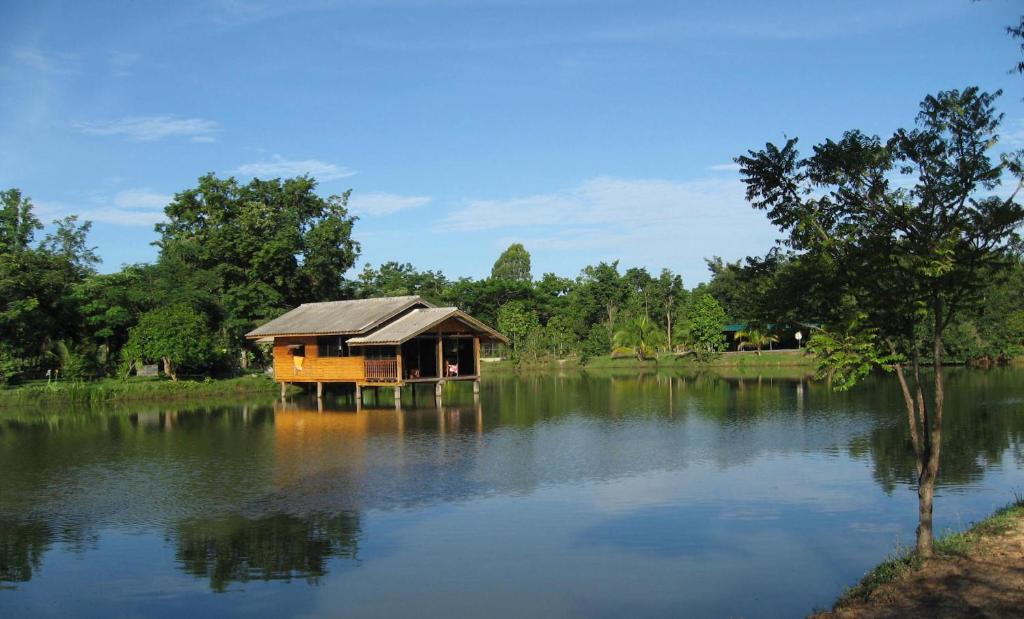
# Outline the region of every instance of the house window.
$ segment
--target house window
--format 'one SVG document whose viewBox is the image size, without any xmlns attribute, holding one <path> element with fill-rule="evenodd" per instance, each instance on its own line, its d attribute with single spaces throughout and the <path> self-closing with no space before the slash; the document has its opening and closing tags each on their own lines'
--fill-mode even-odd
<svg viewBox="0 0 1024 619">
<path fill-rule="evenodd" d="M 305 357 L 305 345 L 300 344 L 298 345 L 291 345 L 288 347 L 290 352 L 293 356 L 300 357 Z"/>
<path fill-rule="evenodd" d="M 344 357 L 349 356 L 347 342 L 348 338 L 344 336 L 322 336 L 317 339 L 319 357 Z"/>
</svg>

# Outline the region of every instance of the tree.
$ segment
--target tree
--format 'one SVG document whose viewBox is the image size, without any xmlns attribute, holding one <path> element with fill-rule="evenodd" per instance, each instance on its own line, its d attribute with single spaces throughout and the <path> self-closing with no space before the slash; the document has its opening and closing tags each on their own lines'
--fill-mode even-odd
<svg viewBox="0 0 1024 619">
<path fill-rule="evenodd" d="M 498 280 L 507 280 L 527 283 L 532 281 L 530 255 L 521 243 L 513 243 L 499 257 L 492 266 L 491 277 Z"/>
<path fill-rule="evenodd" d="M 35 232 L 43 227 L 33 213 L 31 201 L 14 188 L 0 193 L 0 297 L 5 301 L 0 313 L 0 337 L 7 354 L 27 362 L 22 366 L 37 364 L 44 355 L 44 350 L 58 340 L 70 341 L 78 336 L 81 322 L 79 309 L 70 293 L 76 285 L 91 274 L 98 259 L 86 242 L 90 226 L 89 221 L 79 224 L 75 216 L 52 222 L 56 229 L 39 242 L 35 243 Z"/>
<path fill-rule="evenodd" d="M 607 332 L 607 339 L 610 343 L 613 336 L 616 319 L 626 297 L 626 288 L 618 271 L 618 260 L 611 263 L 600 262 L 597 266 L 588 266 L 583 269 L 577 280 L 577 284 L 570 294 L 570 303 L 576 306 L 576 310 L 585 325 L 603 323 Z M 588 325 L 581 335 L 589 331 Z"/>
<path fill-rule="evenodd" d="M 448 282 L 441 271 L 419 271 L 410 263 L 401 263 L 390 261 L 383 263 L 377 270 L 370 264 L 365 265 L 359 277 L 359 295 L 363 298 L 394 296 L 416 295 L 435 303 L 440 302 Z"/>
<path fill-rule="evenodd" d="M 153 296 L 153 280 L 148 276 L 153 269 L 138 265 L 129 265 L 117 273 L 92 275 L 76 285 L 72 294 L 82 313 L 85 330 L 84 338 L 94 344 L 101 353 L 101 358 L 97 360 L 100 366 L 105 366 L 111 360 L 116 358 L 128 337 L 128 330 L 135 324 L 142 313 L 151 307 Z"/>
<path fill-rule="evenodd" d="M 698 295 L 691 306 L 683 337 L 684 341 L 697 357 L 698 361 L 705 361 L 725 348 L 726 340 L 723 330 L 727 319 L 725 312 L 719 304 L 711 295 L 704 293 Z"/>
<path fill-rule="evenodd" d="M 343 274 L 354 264 L 359 252 L 359 244 L 351 238 L 355 219 L 346 208 L 349 193 L 323 198 L 315 193 L 317 182 L 309 177 L 267 180 L 254 179 L 244 186 L 233 178 L 221 179 L 209 174 L 199 179 L 197 187 L 178 193 L 165 210 L 168 221 L 157 225 L 161 262 L 169 261 L 183 266 L 189 271 L 209 273 L 212 277 L 213 294 L 219 307 L 215 329 L 222 331 L 233 347 L 245 346 L 244 333 L 258 324 L 304 302 L 334 300 L 340 297 L 344 286 Z"/>
<path fill-rule="evenodd" d="M 526 340 L 539 326 L 536 314 L 529 309 L 523 301 L 512 301 L 501 306 L 498 312 L 497 325 L 499 331 L 509 336 L 513 354 L 517 356 Z"/>
<path fill-rule="evenodd" d="M 1021 51 L 1024 52 L 1024 15 L 1022 15 L 1018 24 L 1016 25 L 1007 27 L 1007 32 L 1012 38 L 1022 40 L 1020 47 Z M 1019 73 L 1024 74 L 1024 60 L 1022 60 L 1017 62 L 1013 69 L 1014 70 Z"/>
<path fill-rule="evenodd" d="M 737 331 L 734 335 L 735 340 L 741 340 L 737 346 L 738 350 L 754 347 L 757 355 L 760 355 L 762 348 L 778 342 L 779 340 L 778 336 L 757 327 L 749 327 L 745 329 Z"/>
<path fill-rule="evenodd" d="M 923 556 L 931 555 L 933 544 L 932 519 L 934 486 L 939 470 L 945 385 L 942 372 L 944 335 L 956 316 L 977 304 L 985 282 L 980 275 L 996 273 L 1012 264 L 1011 255 L 1020 240 L 1014 229 L 1024 220 L 1024 210 L 1016 200 L 1022 177 L 1021 154 L 1003 155 L 994 163 L 989 154 L 997 142 L 1002 116 L 993 109 L 997 96 L 972 87 L 926 97 L 921 104 L 914 130 L 899 129 L 887 140 L 853 131 L 815 146 L 811 157 L 800 159 L 796 138 L 736 158 L 747 187 L 747 199 L 787 235 L 786 244 L 807 257 L 831 284 L 833 298 L 844 300 L 833 309 L 832 324 L 848 324 L 855 315 L 857 331 L 840 335 L 864 339 L 868 333 L 879 346 L 873 357 L 900 356 L 891 364 L 901 386 L 918 471 L 919 519 L 917 550 Z M 1006 175 L 1015 178 L 1017 187 L 1008 198 L 992 195 Z M 927 397 L 922 361 L 932 365 L 931 394 Z"/>
<path fill-rule="evenodd" d="M 580 362 L 585 364 L 589 359 L 607 354 L 611 348 L 611 342 L 607 330 L 603 324 L 593 324 L 581 344 L 580 351 Z"/>
<path fill-rule="evenodd" d="M 653 281 L 652 290 L 653 304 L 664 314 L 666 334 L 664 341 L 670 348 L 673 341 L 673 322 L 677 306 L 686 295 L 681 276 L 673 274 L 670 269 L 664 268 L 657 279 Z"/>
<path fill-rule="evenodd" d="M 573 330 L 573 326 L 569 317 L 564 315 L 556 315 L 549 319 L 544 328 L 548 346 L 552 354 L 559 358 L 563 357 L 570 352 L 574 348 L 577 341 Z"/>
<path fill-rule="evenodd" d="M 614 335 L 613 342 L 616 348 L 612 352 L 624 352 L 628 354 L 635 355 L 638 360 L 642 361 L 647 358 L 657 356 L 657 348 L 664 343 L 664 336 L 659 327 L 650 320 L 648 316 L 642 314 L 626 322 Z"/>
<path fill-rule="evenodd" d="M 138 361 L 148 362 L 161 361 L 165 375 L 176 381 L 179 368 L 195 369 L 206 365 L 213 361 L 217 354 L 209 326 L 204 316 L 187 305 L 177 304 L 152 310 L 141 316 L 137 324 L 130 329 L 127 343 L 124 347 L 123 355 L 128 370 Z"/>
</svg>

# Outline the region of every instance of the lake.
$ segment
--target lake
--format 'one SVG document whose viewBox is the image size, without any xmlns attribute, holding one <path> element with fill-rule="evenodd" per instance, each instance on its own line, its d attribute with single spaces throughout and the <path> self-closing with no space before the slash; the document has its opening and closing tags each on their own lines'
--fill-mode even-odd
<svg viewBox="0 0 1024 619">
<path fill-rule="evenodd" d="M 442 409 L 434 407 L 430 387 L 405 395 L 400 413 L 386 396 L 357 412 L 346 397 L 308 398 L 200 405 L 138 404 L 99 410 L 23 410 L 0 412 L 0 616 L 366 616 L 795 617 L 830 605 L 841 591 L 899 546 L 913 545 L 917 513 L 913 459 L 898 386 L 891 376 L 874 377 L 846 394 L 803 378 L 568 373 L 485 377 L 477 401 L 469 384 L 448 385 Z M 1024 369 L 948 371 L 944 445 L 935 506 L 936 531 L 963 529 L 1024 492 Z"/>
</svg>

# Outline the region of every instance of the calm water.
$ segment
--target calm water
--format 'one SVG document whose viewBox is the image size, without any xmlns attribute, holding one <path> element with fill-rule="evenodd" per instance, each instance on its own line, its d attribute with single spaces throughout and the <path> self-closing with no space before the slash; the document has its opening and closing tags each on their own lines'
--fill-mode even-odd
<svg viewBox="0 0 1024 619">
<path fill-rule="evenodd" d="M 389 407 L 356 412 L 341 399 L 329 400 L 322 411 L 306 399 L 188 409 L 146 405 L 111 411 L 0 411 L 0 616 L 194 616 L 798 616 L 825 605 L 899 544 L 912 544 L 916 513 L 912 460 L 895 381 L 880 377 L 847 394 L 834 394 L 820 384 L 794 379 L 576 375 L 486 379 L 477 405 L 467 384 L 447 393 L 444 410 Z M 936 530 L 964 527 L 1024 492 L 1024 370 L 950 371 L 943 468 L 936 503 Z M 431 403 L 426 389 L 417 396 L 420 406 Z"/>
</svg>

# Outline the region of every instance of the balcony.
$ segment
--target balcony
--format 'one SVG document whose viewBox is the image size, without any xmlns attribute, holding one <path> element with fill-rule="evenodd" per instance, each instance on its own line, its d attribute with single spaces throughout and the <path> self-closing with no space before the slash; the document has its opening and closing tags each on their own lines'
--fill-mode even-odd
<svg viewBox="0 0 1024 619">
<path fill-rule="evenodd" d="M 397 359 L 364 359 L 364 380 L 367 382 L 398 382 Z"/>
</svg>

